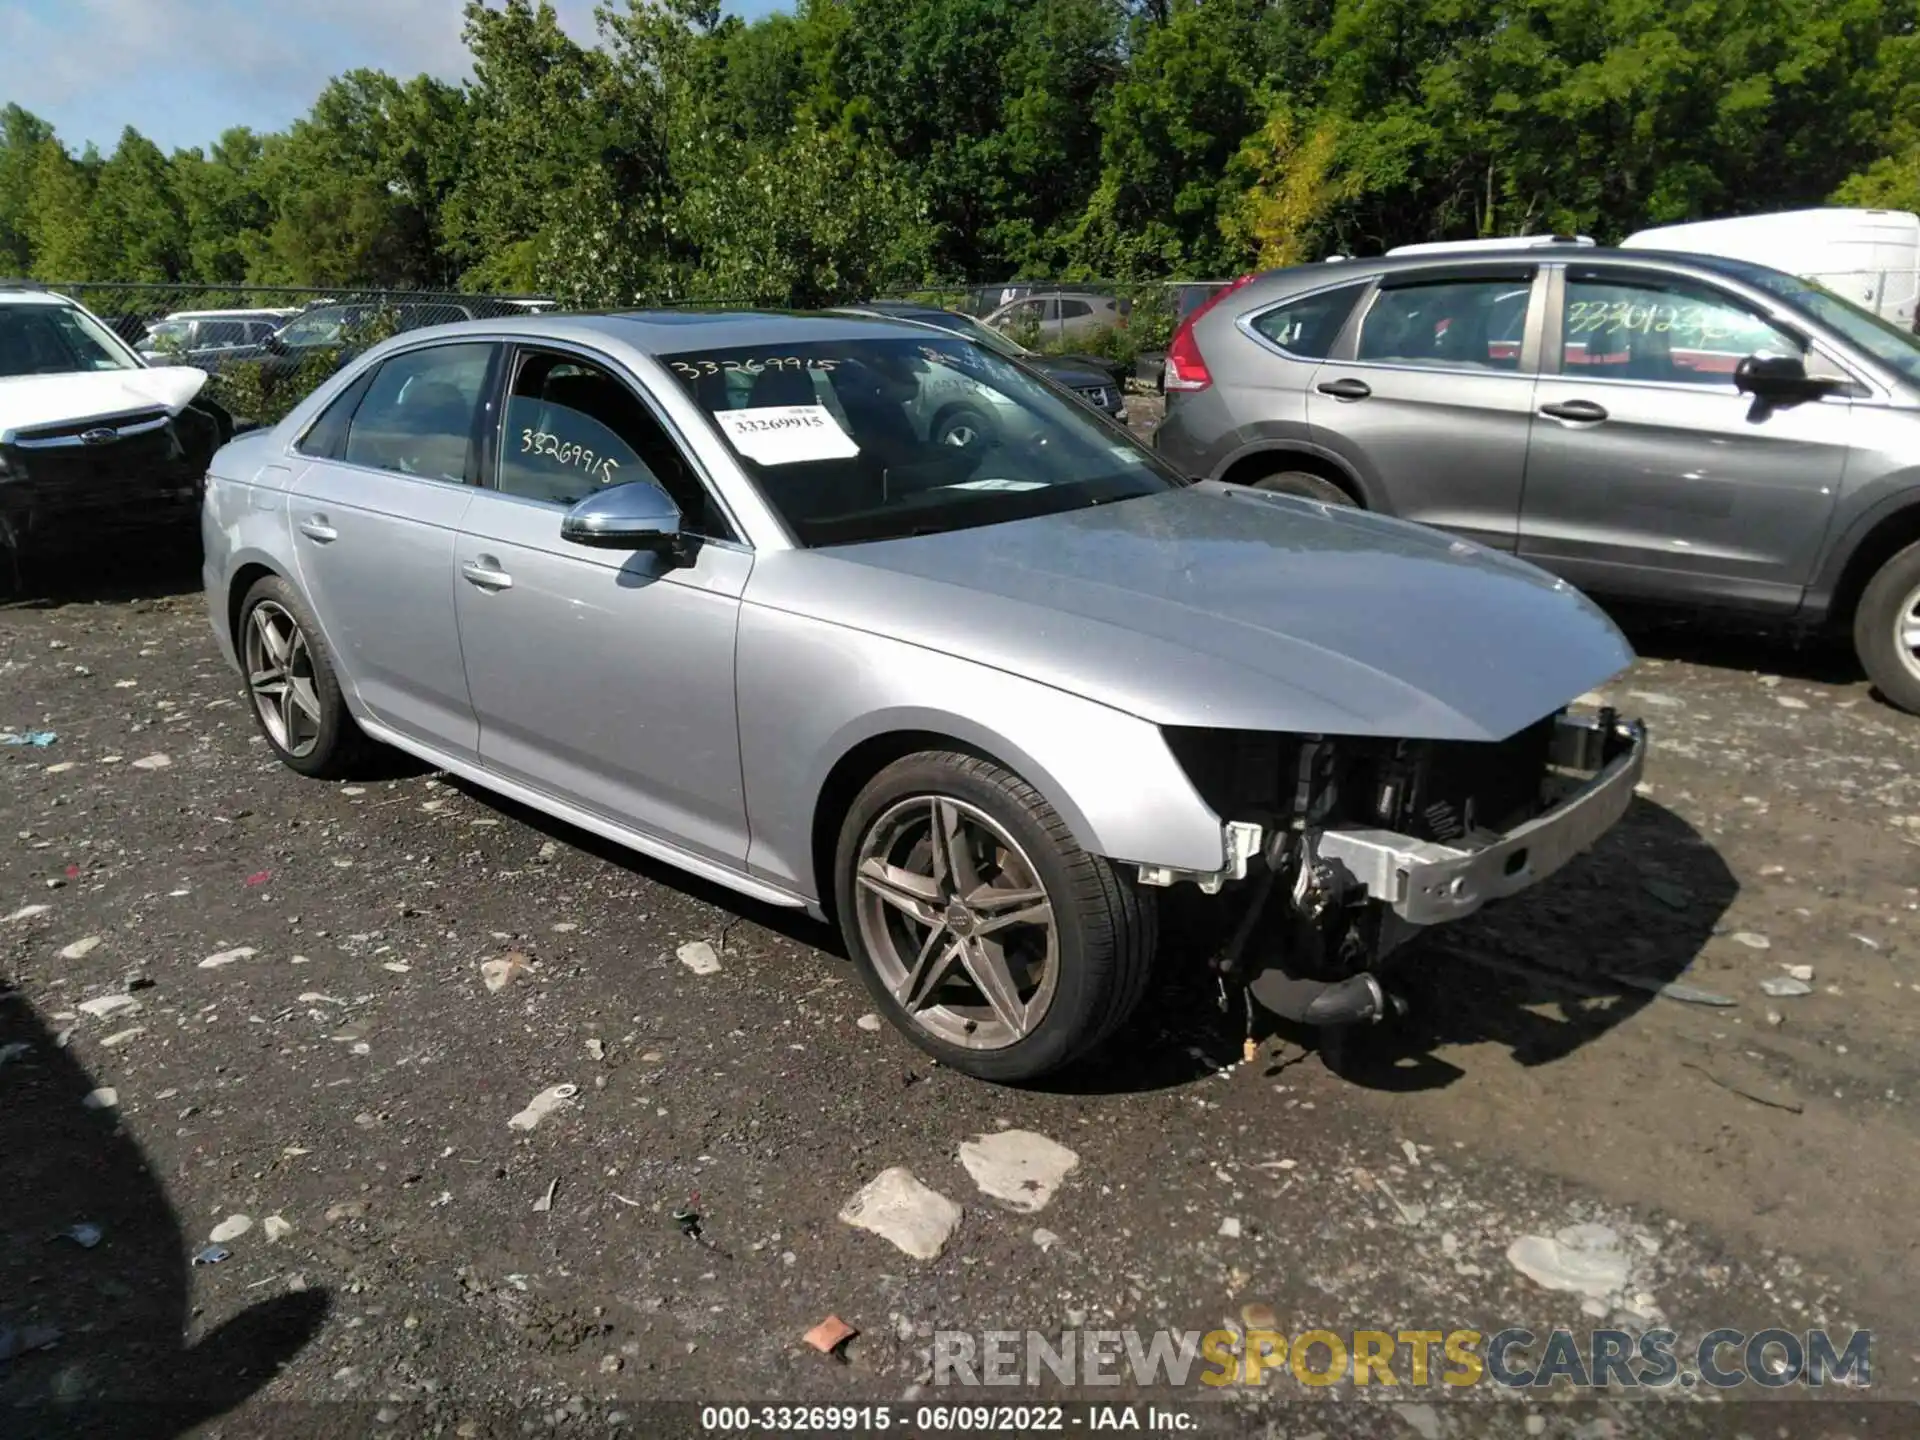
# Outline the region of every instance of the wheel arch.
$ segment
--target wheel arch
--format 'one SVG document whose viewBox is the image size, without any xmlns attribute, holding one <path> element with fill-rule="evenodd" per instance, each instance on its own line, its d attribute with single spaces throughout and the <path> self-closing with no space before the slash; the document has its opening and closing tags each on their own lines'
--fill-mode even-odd
<svg viewBox="0 0 1920 1440">
<path fill-rule="evenodd" d="M 287 580 L 282 571 L 257 558 L 247 560 L 237 567 L 229 580 L 226 601 L 227 634 L 238 654 L 241 646 L 240 629 L 243 605 L 247 595 L 261 579 L 271 577 Z"/>
<path fill-rule="evenodd" d="M 1830 592 L 1823 619 L 1837 627 L 1850 626 L 1862 594 L 1873 577 L 1886 562 L 1912 544 L 1920 543 L 1920 489 L 1903 497 L 1900 505 L 1876 519 L 1846 552 L 1844 562 Z"/>
<path fill-rule="evenodd" d="M 1039 763 L 1002 737 L 986 735 L 953 717 L 895 716 L 890 723 L 846 744 L 816 788 L 811 824 L 809 854 L 813 891 L 824 914 L 832 920 L 836 905 L 833 865 L 841 828 L 858 793 L 887 766 L 910 755 L 934 750 L 964 753 L 1004 768 L 1036 789 L 1058 813 L 1083 849 L 1099 854 L 1090 823 L 1056 779 Z"/>
<path fill-rule="evenodd" d="M 1316 475 L 1339 487 L 1362 509 L 1375 509 L 1361 480 L 1343 461 L 1326 451 L 1298 442 L 1277 442 L 1254 446 L 1237 452 L 1222 465 L 1212 478 L 1223 482 L 1250 485 L 1262 476 L 1284 469 L 1295 469 Z"/>
</svg>

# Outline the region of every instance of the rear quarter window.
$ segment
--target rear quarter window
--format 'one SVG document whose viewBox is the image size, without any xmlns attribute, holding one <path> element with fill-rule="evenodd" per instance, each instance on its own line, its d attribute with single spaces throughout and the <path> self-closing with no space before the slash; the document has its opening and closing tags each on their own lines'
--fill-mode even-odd
<svg viewBox="0 0 1920 1440">
<path fill-rule="evenodd" d="M 1249 322 L 1254 330 L 1276 346 L 1294 356 L 1309 359 L 1327 359 L 1356 302 L 1367 287 L 1366 281 L 1289 300 L 1260 313 Z"/>
</svg>

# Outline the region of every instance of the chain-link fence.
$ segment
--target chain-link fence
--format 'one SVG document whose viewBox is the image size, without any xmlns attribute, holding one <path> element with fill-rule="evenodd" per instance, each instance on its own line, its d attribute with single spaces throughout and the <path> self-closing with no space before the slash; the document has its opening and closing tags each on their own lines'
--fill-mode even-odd
<svg viewBox="0 0 1920 1440">
<path fill-rule="evenodd" d="M 78 281 L 43 285 L 84 305 L 153 364 L 187 364 L 210 372 L 213 393 L 245 424 L 271 424 L 345 362 L 387 335 L 428 325 L 557 311 L 559 303 L 546 297 L 333 287 L 217 286 Z M 1039 352 L 1092 355 L 1119 374 L 1156 381 L 1162 354 L 1178 321 L 1220 287 L 1223 281 L 1124 282 L 1023 280 L 988 283 L 957 282 L 871 298 L 934 306 L 966 315 Z M 725 307 L 727 297 L 698 297 L 663 303 L 661 307 Z"/>
</svg>

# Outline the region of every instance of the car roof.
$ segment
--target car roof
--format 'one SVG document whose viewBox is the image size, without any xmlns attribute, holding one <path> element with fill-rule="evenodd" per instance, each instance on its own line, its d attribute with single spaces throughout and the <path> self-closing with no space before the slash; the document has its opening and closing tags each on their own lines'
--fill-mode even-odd
<svg viewBox="0 0 1920 1440">
<path fill-rule="evenodd" d="M 1343 256 L 1317 263 L 1308 263 L 1261 272 L 1253 283 L 1265 289 L 1268 282 L 1285 280 L 1287 289 L 1323 288 L 1349 280 L 1358 282 L 1377 276 L 1423 271 L 1468 271 L 1553 262 L 1590 266 L 1615 264 L 1643 268 L 1651 266 L 1714 273 L 1730 279 L 1751 281 L 1738 264 L 1718 257 L 1685 252 L 1567 244 L 1521 244 L 1468 251 L 1408 253 L 1362 257 Z"/>
<path fill-rule="evenodd" d="M 825 312 L 787 312 L 744 310 L 664 310 L 525 314 L 462 321 L 405 331 L 399 339 L 443 338 L 467 335 L 568 339 L 581 343 L 614 341 L 654 356 L 767 344 L 846 340 L 891 335 L 924 339 L 930 327 L 903 317 Z"/>
<path fill-rule="evenodd" d="M 834 308 L 832 313 L 872 315 L 876 316 L 955 315 L 959 313 L 927 302 L 888 300 L 873 300 Z"/>
<path fill-rule="evenodd" d="M 16 288 L 0 285 L 0 304 L 10 304 L 77 307 L 77 303 L 66 296 L 41 289 Z"/>
</svg>

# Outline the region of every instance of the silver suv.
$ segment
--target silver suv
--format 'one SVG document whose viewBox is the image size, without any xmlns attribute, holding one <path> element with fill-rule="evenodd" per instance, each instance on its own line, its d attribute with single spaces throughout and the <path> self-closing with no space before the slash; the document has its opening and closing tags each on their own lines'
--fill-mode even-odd
<svg viewBox="0 0 1920 1440">
<path fill-rule="evenodd" d="M 1817 286 L 1760 265 L 1703 257 L 1555 245 L 1330 262 L 1242 278 L 1185 321 L 1168 348 L 1168 412 L 1154 443 L 1185 472 L 1378 511 L 1445 528 L 1531 561 L 1602 597 L 1740 609 L 1850 632 L 1864 668 L 1889 702 L 1920 714 L 1920 341 Z"/>
</svg>

